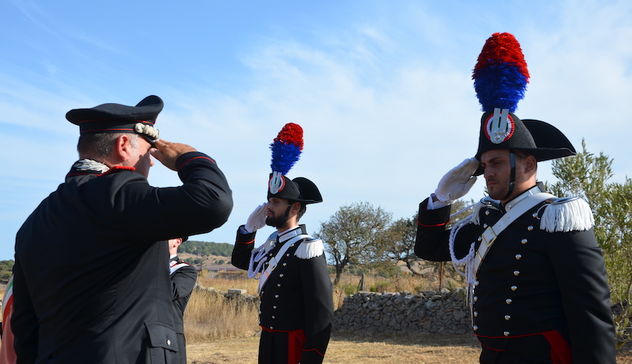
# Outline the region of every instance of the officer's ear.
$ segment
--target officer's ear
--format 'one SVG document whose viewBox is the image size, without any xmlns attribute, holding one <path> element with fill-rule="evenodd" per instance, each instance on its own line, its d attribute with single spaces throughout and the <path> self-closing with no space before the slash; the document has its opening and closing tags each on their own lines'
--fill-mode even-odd
<svg viewBox="0 0 632 364">
<path fill-rule="evenodd" d="M 535 157 L 531 155 L 527 155 L 524 159 L 524 168 L 525 174 L 529 175 L 534 174 L 537 172 L 537 162 Z"/>
<path fill-rule="evenodd" d="M 290 212 L 291 216 L 296 215 L 298 218 L 299 212 L 301 209 L 301 203 L 299 202 L 293 202 L 291 205 Z"/>
<path fill-rule="evenodd" d="M 537 171 L 537 161 L 534 156 L 522 153 L 516 153 L 518 159 L 519 167 L 521 171 L 523 176 L 528 177 L 535 176 Z"/>
<path fill-rule="evenodd" d="M 116 159 L 118 163 L 122 163 L 128 160 L 132 157 L 134 149 L 136 145 L 136 140 L 133 140 L 134 136 L 133 134 L 120 134 L 114 141 L 114 146 L 112 152 L 112 157 Z"/>
</svg>

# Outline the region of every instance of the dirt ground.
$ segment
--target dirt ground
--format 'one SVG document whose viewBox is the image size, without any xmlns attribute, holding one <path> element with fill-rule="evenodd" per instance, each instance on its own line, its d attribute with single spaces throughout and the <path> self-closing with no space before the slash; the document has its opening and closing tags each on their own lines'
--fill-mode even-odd
<svg viewBox="0 0 632 364">
<path fill-rule="evenodd" d="M 458 345 L 462 340 L 458 340 L 457 345 L 441 345 L 435 343 L 428 345 L 398 344 L 381 341 L 369 342 L 350 339 L 338 339 L 334 338 L 329 345 L 324 363 L 359 363 L 366 364 L 389 363 L 476 363 L 478 358 L 478 347 Z M 258 337 L 230 339 L 212 343 L 194 344 L 188 345 L 187 353 L 189 363 L 200 364 L 238 363 L 243 364 L 256 363 L 258 344 Z"/>
<path fill-rule="evenodd" d="M 435 337 L 429 336 L 423 337 L 390 339 L 386 341 L 369 341 L 365 338 L 333 338 L 330 342 L 324 363 L 350 363 L 373 364 L 381 363 L 390 364 L 418 363 L 423 364 L 455 364 L 478 363 L 479 348 L 474 339 L 469 335 L 448 337 Z M 256 363 L 258 343 L 258 336 L 248 338 L 226 339 L 211 343 L 200 343 L 188 345 L 188 362 L 195 364 L 247 364 Z M 632 352 L 628 351 L 617 356 L 617 364 L 632 364 Z"/>
</svg>

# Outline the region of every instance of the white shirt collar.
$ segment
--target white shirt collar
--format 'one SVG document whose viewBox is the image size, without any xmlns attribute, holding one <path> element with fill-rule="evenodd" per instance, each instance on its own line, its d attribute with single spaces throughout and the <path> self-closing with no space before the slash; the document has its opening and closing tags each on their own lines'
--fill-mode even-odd
<svg viewBox="0 0 632 364">
<path fill-rule="evenodd" d="M 278 235 L 279 242 L 283 243 L 284 242 L 296 236 L 301 234 L 302 232 L 301 226 L 300 225 L 293 228 L 287 230 L 279 234 Z"/>
<path fill-rule="evenodd" d="M 533 187 L 524 192 L 505 204 L 505 211 L 509 211 L 516 205 L 521 201 L 525 199 L 538 193 L 542 192 L 538 186 L 539 185 L 537 185 Z"/>
</svg>

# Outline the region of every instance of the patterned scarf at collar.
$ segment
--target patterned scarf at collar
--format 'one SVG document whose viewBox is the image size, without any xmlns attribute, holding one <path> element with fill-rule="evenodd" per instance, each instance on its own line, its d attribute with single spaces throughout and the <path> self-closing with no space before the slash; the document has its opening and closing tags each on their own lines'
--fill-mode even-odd
<svg viewBox="0 0 632 364">
<path fill-rule="evenodd" d="M 100 162 L 90 159 L 80 159 L 73 164 L 72 169 L 79 171 L 96 171 L 100 173 L 105 173 L 111 168 Z"/>
</svg>

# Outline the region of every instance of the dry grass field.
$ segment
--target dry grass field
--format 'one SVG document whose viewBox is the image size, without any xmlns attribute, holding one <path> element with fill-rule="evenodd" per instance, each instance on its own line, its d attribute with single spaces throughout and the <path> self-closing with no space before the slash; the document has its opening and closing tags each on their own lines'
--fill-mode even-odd
<svg viewBox="0 0 632 364">
<path fill-rule="evenodd" d="M 256 363 L 258 343 L 257 307 L 250 305 L 235 306 L 227 303 L 216 294 L 210 294 L 203 290 L 196 290 L 192 296 L 185 315 L 185 329 L 187 337 L 189 363 L 206 364 L 215 363 L 238 364 Z M 382 363 L 478 363 L 479 348 L 475 339 L 471 335 L 455 336 L 418 335 L 413 337 L 377 338 L 337 336 L 333 337 L 328 350 L 325 363 L 359 363 L 363 364 Z M 382 278 L 371 277 L 365 279 L 365 287 L 391 292 L 396 291 L 417 292 L 436 288 L 417 279 L 406 277 L 390 280 Z M 222 291 L 232 288 L 246 289 L 250 295 L 256 292 L 256 280 L 248 279 L 238 274 L 230 278 L 222 277 L 200 277 L 198 284 Z M 334 291 L 334 303 L 336 308 L 341 305 L 350 287 L 358 285 L 358 277 L 344 275 L 341 284 Z M 628 349 L 620 352 L 617 358 L 617 363 L 632 363 L 632 349 Z"/>
<path fill-rule="evenodd" d="M 199 274 L 197 282 L 199 286 L 216 289 L 220 291 L 226 291 L 233 288 L 238 289 L 243 289 L 247 290 L 247 294 L 256 295 L 258 280 L 247 278 L 247 273 L 239 271 L 241 272 L 233 272 L 213 275 L 207 274 Z"/>
<path fill-rule="evenodd" d="M 207 342 L 210 340 L 216 340 L 225 338 L 246 337 L 255 335 L 259 331 L 258 320 L 258 307 L 251 304 L 242 304 L 238 305 L 233 302 L 226 301 L 222 295 L 203 289 L 195 289 L 190 299 L 185 312 L 185 335 L 189 343 Z"/>
<path fill-rule="evenodd" d="M 251 305 L 236 305 L 232 302 L 226 302 L 221 295 L 202 289 L 195 289 L 185 311 L 185 332 L 188 342 L 192 343 L 207 342 L 211 340 L 252 336 L 259 331 L 258 322 L 258 308 Z M 256 294 L 258 280 L 248 279 L 244 273 L 232 272 L 227 274 L 217 276 L 201 275 L 198 279 L 198 287 L 211 288 L 219 292 L 225 292 L 229 289 L 244 289 L 251 295 Z M 411 292 L 429 288 L 420 283 L 421 280 L 406 277 L 395 280 L 389 280 L 372 277 L 365 277 L 365 286 L 374 290 L 378 287 L 384 291 L 407 291 Z M 341 281 L 340 286 L 335 288 L 333 297 L 335 310 L 341 306 L 352 285 L 357 292 L 358 278 L 346 274 Z"/>
<path fill-rule="evenodd" d="M 210 290 L 196 289 L 189 302 L 185 316 L 185 330 L 187 338 L 188 363 L 197 364 L 243 364 L 256 363 L 259 337 L 258 316 L 258 308 L 251 304 L 236 304 L 225 300 L 222 295 Z M 479 348 L 474 338 L 470 335 L 452 335 L 448 336 L 428 335 L 417 335 L 402 337 L 362 337 L 334 336 L 330 342 L 326 357 L 325 363 L 365 364 L 390 363 L 478 363 Z M 437 288 L 420 283 L 417 279 L 406 278 L 393 281 L 372 277 L 365 280 L 365 288 L 383 291 L 400 291 L 417 292 L 423 290 Z M 219 291 L 225 291 L 230 288 L 246 289 L 250 295 L 255 293 L 257 281 L 237 275 L 233 277 L 200 277 L 198 283 L 205 287 L 213 287 Z M 339 308 L 350 287 L 358 285 L 358 277 L 343 276 L 340 287 L 334 291 L 334 304 Z M 618 353 L 617 364 L 632 364 L 632 347 Z"/>
<path fill-rule="evenodd" d="M 330 343 L 324 363 L 355 364 L 392 364 L 414 363 L 425 364 L 461 364 L 478 363 L 479 349 L 472 336 L 420 336 L 413 338 L 396 338 L 383 341 L 341 338 L 334 337 Z M 222 340 L 188 345 L 188 362 L 194 364 L 253 364 L 257 362 L 258 337 L 248 337 Z M 632 364 L 632 351 L 618 354 L 617 363 L 622 364 Z"/>
<path fill-rule="evenodd" d="M 363 282 L 363 287 L 360 287 L 360 276 L 349 274 L 343 274 L 339 284 L 334 289 L 334 308 L 336 309 L 342 304 L 344 299 L 347 295 L 355 293 L 361 288 L 366 291 L 383 292 L 406 292 L 417 293 L 423 291 L 439 289 L 437 281 L 410 275 L 406 275 L 390 278 L 371 275 L 365 275 Z M 215 274 L 201 274 L 198 278 L 198 285 L 203 287 L 212 288 L 223 291 L 233 288 L 246 290 L 248 294 L 255 295 L 258 282 L 256 279 L 249 279 L 245 272 L 238 271 Z M 445 286 L 451 288 L 461 287 L 464 285 L 453 279 L 446 279 Z M 331 278 L 333 282 L 333 275 Z"/>
<path fill-rule="evenodd" d="M 333 338 L 327 352 L 325 363 L 360 363 L 364 364 L 395 363 L 476 363 L 478 359 L 478 348 L 473 346 L 471 337 L 460 337 L 439 338 L 435 337 L 419 338 L 421 341 L 414 343 L 404 343 L 410 340 L 403 340 L 403 344 L 395 341 L 366 341 L 338 338 Z M 258 337 L 225 340 L 209 343 L 192 344 L 188 346 L 188 362 L 197 364 L 236 363 L 243 364 L 256 363 L 258 343 Z"/>
</svg>

